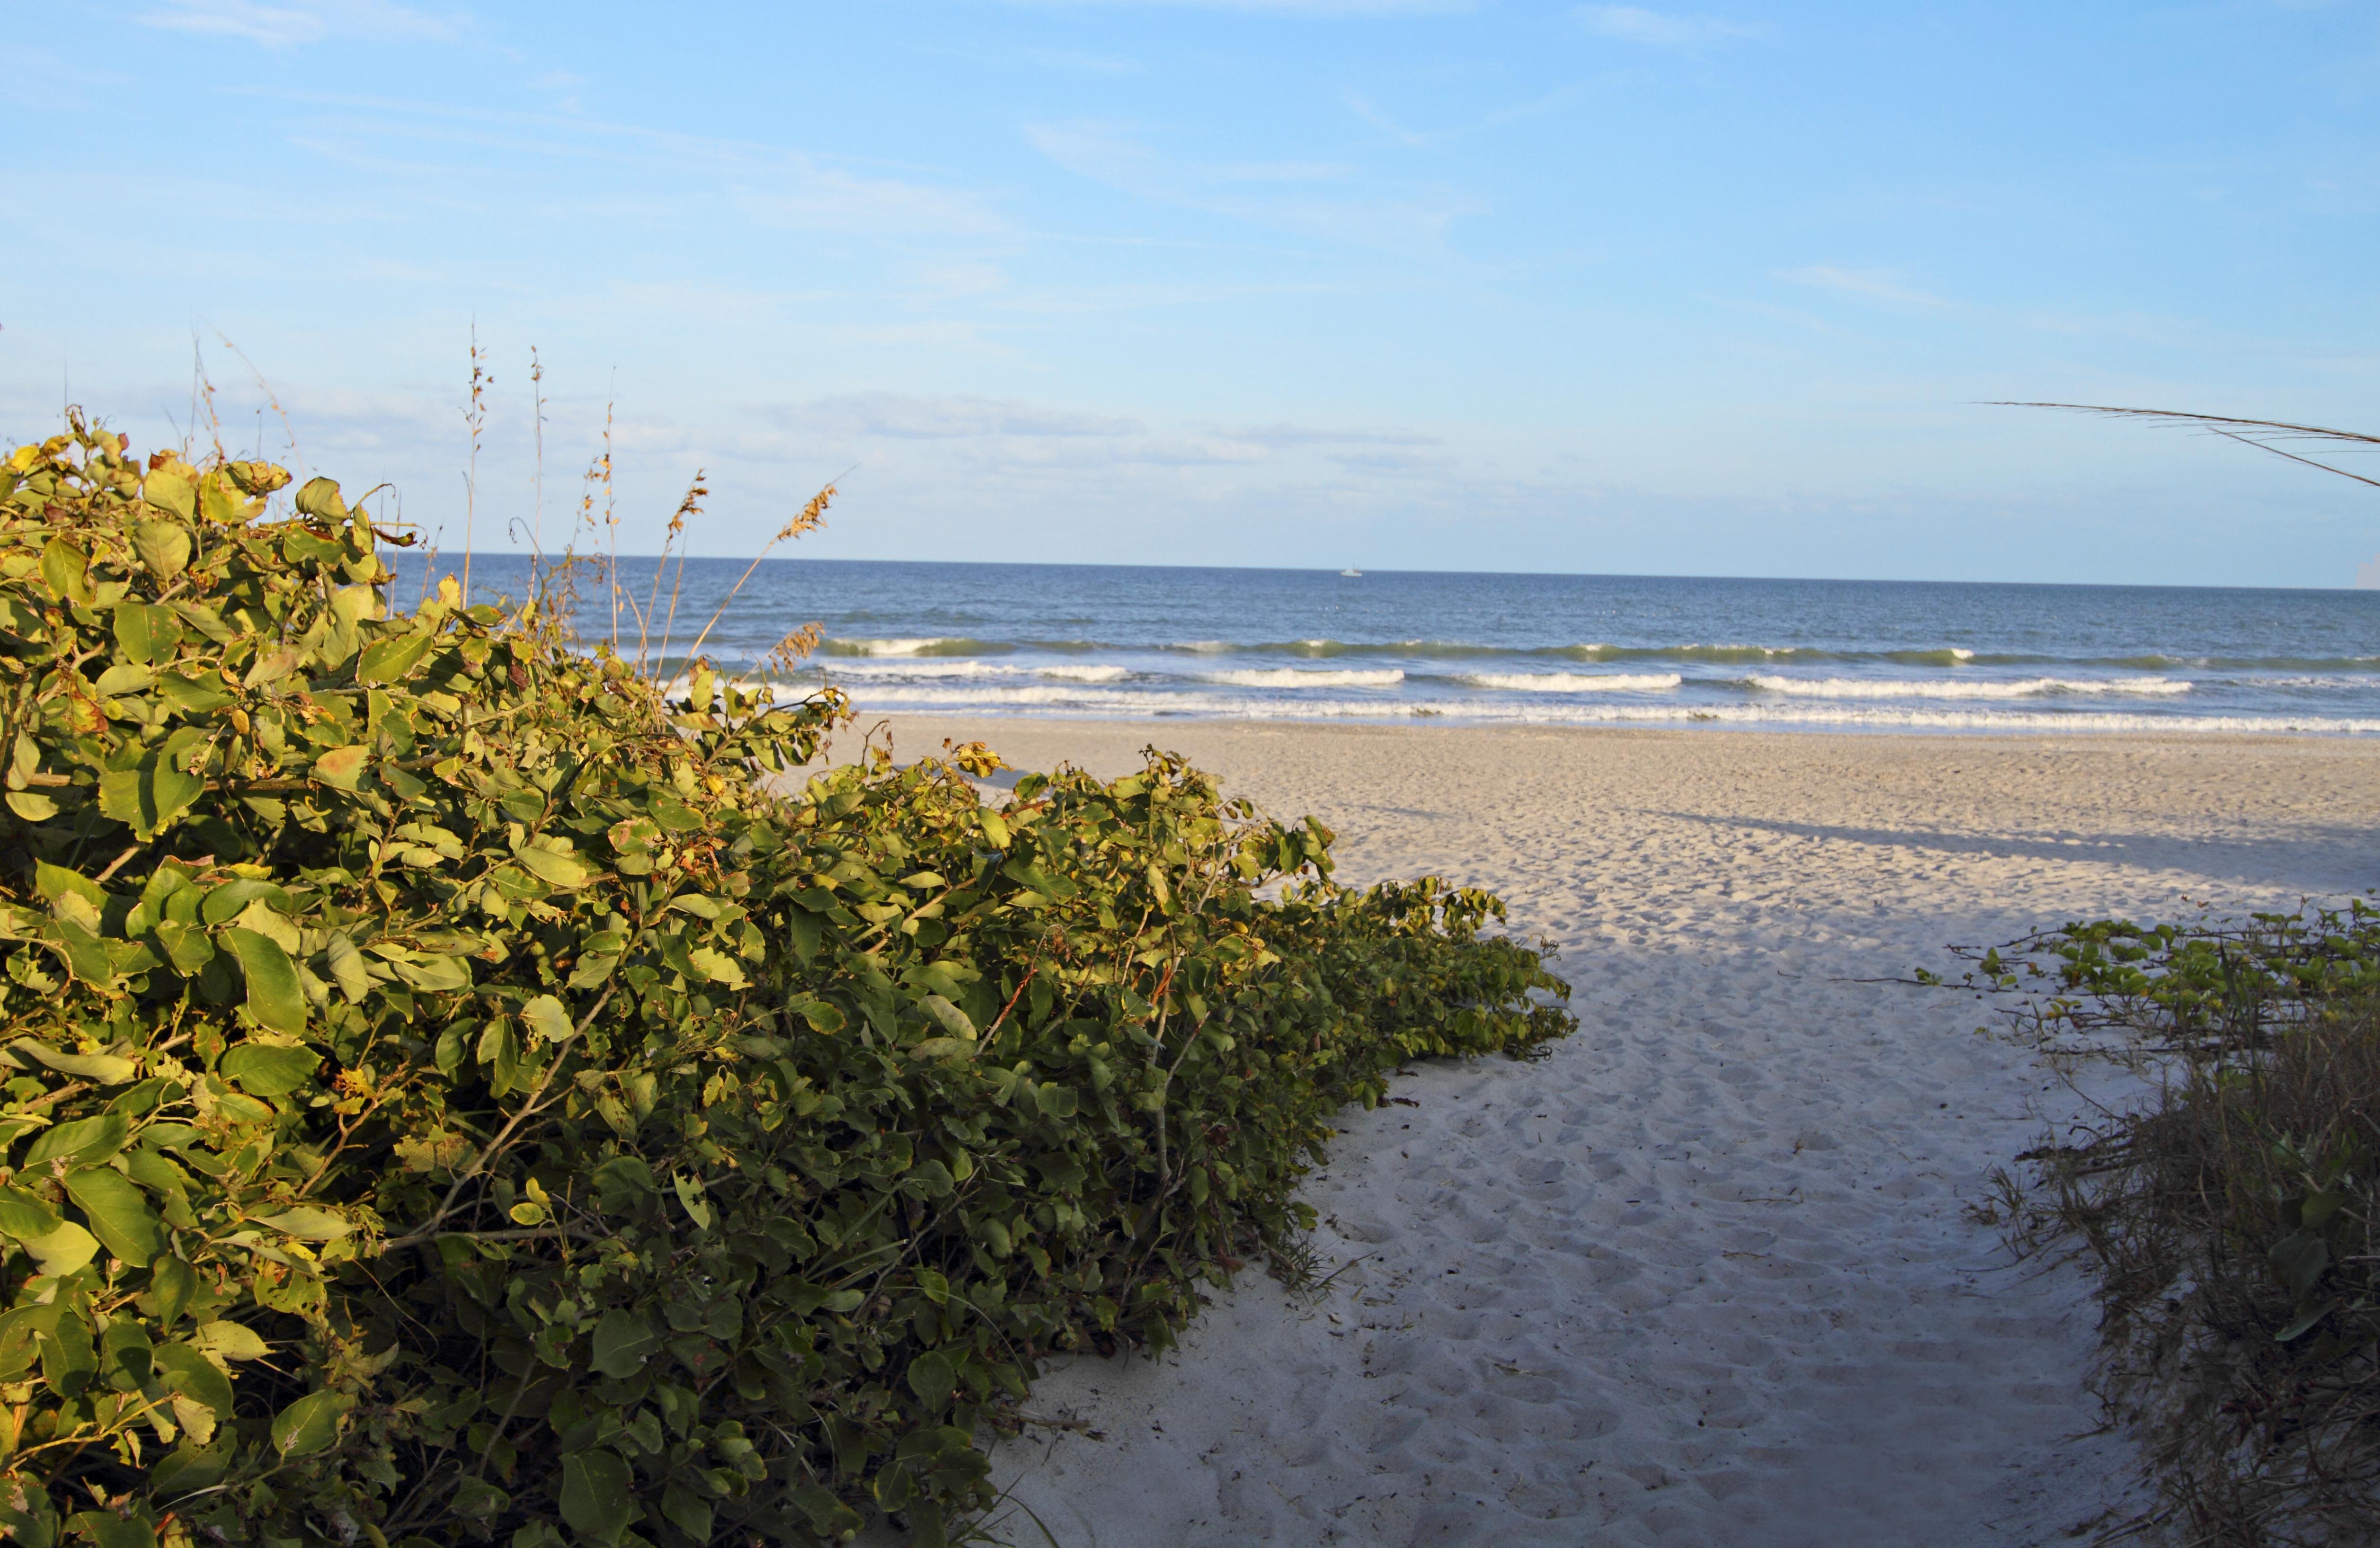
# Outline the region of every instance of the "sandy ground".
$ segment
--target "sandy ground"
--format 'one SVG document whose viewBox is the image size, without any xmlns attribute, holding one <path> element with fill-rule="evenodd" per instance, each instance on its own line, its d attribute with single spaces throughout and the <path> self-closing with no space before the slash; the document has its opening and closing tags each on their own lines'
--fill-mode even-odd
<svg viewBox="0 0 2380 1548">
<path fill-rule="evenodd" d="M 1000 1453 L 997 1474 L 1062 1548 L 1231 1544 L 2025 1544 L 2087 1540 L 2122 1506 L 2132 1462 L 2085 1390 L 2094 1322 L 2080 1275 L 2010 1266 L 1991 1233 L 1962 1215 L 1998 1165 L 2073 1109 L 2073 1098 L 2006 1042 L 1976 1034 L 1985 1008 L 1961 996 L 1872 981 L 1944 961 L 1945 944 L 1991 942 L 2072 916 L 2272 906 L 2380 883 L 2380 746 L 2314 740 L 1922 737 L 917 720 L 895 727 L 905 761 L 951 736 L 986 737 L 1020 767 L 1122 771 L 1149 739 L 1184 751 L 1279 816 L 1311 811 L 1338 831 L 1344 879 L 1435 872 L 1501 892 L 1519 928 L 1557 941 L 1583 1029 L 1545 1062 L 1424 1066 L 1373 1114 L 1354 1112 L 1306 1196 L 1327 1220 L 1315 1243 L 1340 1274 L 1322 1297 L 1293 1298 L 1252 1271 L 1165 1359 L 1079 1360 L 1050 1372 L 1030 1408 L 1087 1428 L 1037 1430 Z M 1042 1528 L 1013 1513 L 997 1535 L 1040 1544 Z"/>
</svg>

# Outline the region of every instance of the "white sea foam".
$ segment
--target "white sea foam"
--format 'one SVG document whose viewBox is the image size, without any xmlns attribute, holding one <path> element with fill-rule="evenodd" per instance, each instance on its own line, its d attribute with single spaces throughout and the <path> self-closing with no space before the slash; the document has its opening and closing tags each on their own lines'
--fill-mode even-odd
<svg viewBox="0 0 2380 1548">
<path fill-rule="evenodd" d="M 1232 670 L 1204 675 L 1204 680 L 1225 686 L 1280 689 L 1377 688 L 1392 687 L 1403 681 L 1405 675 L 1401 669 L 1340 670 L 1317 670 L 1288 668 Z"/>
<path fill-rule="evenodd" d="M 1057 686 L 986 686 L 978 687 L 865 685 L 860 698 L 870 712 L 1004 713 L 1139 720 L 1172 716 L 1296 720 L 1443 718 L 1451 722 L 1559 725 L 1701 725 L 1812 729 L 2063 733 L 2110 732 L 2380 735 L 2380 718 L 2313 714 L 2167 715 L 2131 713 L 1934 708 L 1817 701 L 1713 704 L 1623 702 L 1562 696 L 1535 696 L 1523 701 L 1302 698 L 1293 701 L 1205 691 L 1153 692 Z"/>
<path fill-rule="evenodd" d="M 2096 695 L 2112 694 L 2165 696 L 2189 693 L 2194 686 L 2189 681 L 2168 678 L 2094 679 L 2085 680 L 2042 677 L 2014 680 L 1889 679 L 1829 677 L 1814 679 L 1757 674 L 1744 680 L 1752 686 L 1768 692 L 1795 697 L 1828 699 L 1909 699 L 2012 700 L 2063 695 Z"/>
<path fill-rule="evenodd" d="M 1112 682 L 1127 676 L 1130 670 L 1120 665 L 1105 664 L 1048 666 L 1038 668 L 1038 674 L 1044 677 L 1066 681 L 1091 683 Z"/>
<path fill-rule="evenodd" d="M 858 639 L 831 639 L 825 642 L 826 653 L 835 656 L 868 657 L 911 656 L 931 652 L 949 646 L 967 643 L 965 640 L 947 637 Z"/>
<path fill-rule="evenodd" d="M 830 676 L 921 678 L 970 678 L 1020 676 L 1024 668 L 965 659 L 935 660 L 887 655 L 875 657 L 831 658 L 822 664 Z"/>
<path fill-rule="evenodd" d="M 1677 674 L 1612 674 L 1549 673 L 1504 674 L 1482 673 L 1459 675 L 1455 680 L 1471 687 L 1496 690 L 1531 692 L 1637 692 L 1673 689 L 1680 686 L 1682 678 Z"/>
</svg>

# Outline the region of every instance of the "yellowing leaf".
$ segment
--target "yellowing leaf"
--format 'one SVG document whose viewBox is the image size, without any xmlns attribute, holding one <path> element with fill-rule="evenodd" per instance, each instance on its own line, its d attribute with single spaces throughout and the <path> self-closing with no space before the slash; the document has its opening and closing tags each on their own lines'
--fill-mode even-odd
<svg viewBox="0 0 2380 1548">
<path fill-rule="evenodd" d="M 367 749 L 360 745 L 333 749 L 316 760 L 312 773 L 313 779 L 340 789 L 351 791 L 356 789 L 368 755 Z"/>
</svg>

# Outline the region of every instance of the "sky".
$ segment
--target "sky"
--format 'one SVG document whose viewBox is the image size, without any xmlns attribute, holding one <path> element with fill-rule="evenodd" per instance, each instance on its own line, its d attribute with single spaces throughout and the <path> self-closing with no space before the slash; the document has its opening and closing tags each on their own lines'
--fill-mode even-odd
<svg viewBox="0 0 2380 1548">
<path fill-rule="evenodd" d="M 70 400 L 145 446 L 212 443 L 329 474 L 457 551 L 566 543 L 610 417 L 620 551 L 650 554 L 698 469 L 707 492 L 686 536 L 696 554 L 750 555 L 825 481 L 840 494 L 808 556 L 2343 587 L 2380 554 L 2380 493 L 2201 434 L 1989 405 L 2011 397 L 2144 406 L 2380 428 L 2380 2 L 1582 5 L 1410 0 L 619 6 L 321 0 L 64 0 L 13 7 L 0 167 L 18 198 L 0 259 L 0 435 L 47 435 Z M 474 339 L 487 372 L 476 456 L 468 415 Z"/>
</svg>

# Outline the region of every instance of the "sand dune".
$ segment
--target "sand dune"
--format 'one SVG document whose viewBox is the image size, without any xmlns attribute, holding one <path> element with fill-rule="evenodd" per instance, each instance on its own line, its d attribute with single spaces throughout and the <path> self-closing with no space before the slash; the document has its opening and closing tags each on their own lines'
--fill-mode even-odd
<svg viewBox="0 0 2380 1548">
<path fill-rule="evenodd" d="M 2084 1390 L 2094 1321 L 2079 1275 L 2010 1268 L 1991 1233 L 1961 1216 L 1988 1176 L 2075 1100 L 2005 1042 L 1975 1035 L 1983 1007 L 1951 995 L 1869 981 L 1941 961 L 1941 948 L 2083 914 L 2268 906 L 2380 880 L 2380 748 L 2334 740 L 1959 738 L 904 721 L 901 753 L 981 735 L 1022 766 L 1128 767 L 1146 740 L 1182 750 L 1277 814 L 1312 811 L 1339 830 L 1349 880 L 1431 871 L 1502 892 L 1520 928 L 1559 940 L 1584 1029 L 1545 1062 L 1419 1067 L 1376 1113 L 1354 1113 L 1307 1196 L 1327 1220 L 1315 1243 L 1342 1271 L 1321 1298 L 1294 1298 L 1253 1272 L 1164 1359 L 1076 1360 L 1037 1388 L 1033 1411 L 1086 1428 L 1037 1430 L 999 1456 L 999 1474 L 1065 1548 L 1256 1543 L 2015 1544 L 2057 1542 L 2122 1505 L 2131 1457 Z M 1042 1538 L 1020 1517 L 1000 1534 L 1019 1544 Z"/>
</svg>

